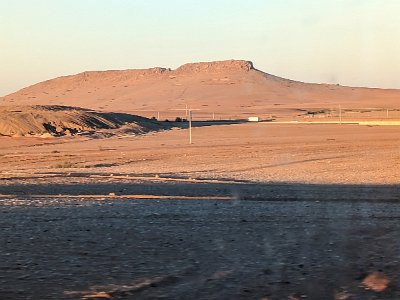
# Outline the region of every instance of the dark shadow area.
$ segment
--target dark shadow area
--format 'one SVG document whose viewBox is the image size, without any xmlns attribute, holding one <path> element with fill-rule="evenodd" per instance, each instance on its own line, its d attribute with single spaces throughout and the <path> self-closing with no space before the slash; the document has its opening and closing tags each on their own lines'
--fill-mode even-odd
<svg viewBox="0 0 400 300">
<path fill-rule="evenodd" d="M 47 179 L 52 182 L 63 179 L 64 183 L 31 183 L 11 184 L 7 180 L 0 181 L 0 193 L 18 195 L 0 199 L 0 299 L 98 299 L 87 295 L 97 295 L 112 299 L 400 299 L 400 210 L 398 185 L 326 185 L 279 183 L 264 184 L 233 181 L 213 183 L 168 182 L 85 177 L 82 173 L 68 177 Z M 117 195 L 132 194 L 172 195 L 171 200 L 96 199 L 81 199 L 78 195 L 106 195 L 112 192 Z M 364 285 L 367 275 L 378 274 L 388 280 L 380 292 Z M 179 195 L 194 196 L 232 196 L 232 201 L 193 200 L 177 201 L 172 198 Z M 29 196 L 44 195 L 77 195 L 74 199 Z"/>
<path fill-rule="evenodd" d="M 92 177 L 85 173 L 73 173 L 68 176 L 62 175 L 48 179 L 55 183 L 42 184 L 22 183 L 1 185 L 1 181 L 5 182 L 15 181 L 17 178 L 12 178 L 0 180 L 0 194 L 10 194 L 22 197 L 34 195 L 108 195 L 111 191 L 119 195 L 148 194 L 166 196 L 184 196 L 197 197 L 229 196 L 239 200 L 276 201 L 352 201 L 383 202 L 398 202 L 400 198 L 400 190 L 399 185 L 385 185 L 323 184 L 279 183 L 258 183 L 243 181 L 235 181 L 228 179 L 221 179 L 216 182 L 208 182 L 213 179 L 197 179 L 190 183 L 190 179 L 177 176 L 167 176 L 163 182 L 163 177 L 156 178 L 150 174 L 143 175 L 138 181 L 133 174 L 131 178 L 114 174 L 108 177 L 98 172 L 97 177 Z M 57 179 L 64 181 L 57 184 Z M 75 182 L 69 185 L 70 180 Z M 91 173 L 91 176 L 97 175 Z M 30 178 L 21 178 L 25 180 Z"/>
<path fill-rule="evenodd" d="M 230 125 L 248 123 L 248 121 L 243 119 L 238 119 L 240 120 L 217 120 L 197 121 L 193 121 L 192 123 L 192 127 L 216 126 L 219 125 Z M 163 121 L 162 124 L 168 124 L 178 128 L 185 129 L 189 128 L 189 122 L 185 121 L 180 122 L 168 121 Z"/>
<path fill-rule="evenodd" d="M 142 123 L 146 124 L 147 123 L 151 123 L 156 125 L 169 125 L 167 124 L 163 124 L 166 122 L 161 122 L 153 119 L 144 117 L 142 116 L 125 113 L 107 112 L 109 113 L 103 112 L 98 112 L 98 114 L 109 120 L 114 122 L 117 124 L 122 125 L 128 123 Z"/>
</svg>

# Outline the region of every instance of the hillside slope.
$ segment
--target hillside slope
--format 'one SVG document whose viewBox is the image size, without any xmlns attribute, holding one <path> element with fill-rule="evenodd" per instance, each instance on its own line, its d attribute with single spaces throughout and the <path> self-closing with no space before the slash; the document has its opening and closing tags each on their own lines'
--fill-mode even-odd
<svg viewBox="0 0 400 300">
<path fill-rule="evenodd" d="M 20 90 L 1 99 L 0 104 L 19 104 L 62 105 L 86 107 L 98 110 L 124 112 L 129 112 L 150 117 L 155 116 L 159 111 L 164 116 L 178 115 L 182 112 L 172 110 L 183 109 L 187 105 L 192 108 L 201 109 L 195 114 L 207 116 L 213 113 L 221 116 L 232 117 L 245 114 L 264 113 L 273 110 L 321 108 L 337 107 L 340 103 L 343 107 L 397 107 L 400 97 L 400 90 L 392 90 L 344 87 L 336 85 L 304 83 L 281 78 L 265 73 L 254 68 L 252 62 L 237 60 L 186 64 L 175 70 L 163 68 L 156 68 L 137 70 L 103 71 L 95 71 L 85 72 L 75 75 L 60 77 L 36 84 Z"/>
</svg>

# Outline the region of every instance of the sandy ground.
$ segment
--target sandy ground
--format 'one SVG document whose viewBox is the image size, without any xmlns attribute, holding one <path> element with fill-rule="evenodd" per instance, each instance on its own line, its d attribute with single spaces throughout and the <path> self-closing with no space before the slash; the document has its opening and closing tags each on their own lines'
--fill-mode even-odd
<svg viewBox="0 0 400 300">
<path fill-rule="evenodd" d="M 188 129 L 177 129 L 138 136 L 122 136 L 105 139 L 91 139 L 86 137 L 38 138 L 0 138 L 0 235 L 0 299 L 219 299 L 399 299 L 399 211 L 398 167 L 399 153 L 398 127 L 384 126 L 275 124 L 267 123 L 245 124 L 202 126 L 198 123 L 193 130 L 193 145 L 188 145 Z M 372 285 L 365 277 L 375 273 Z"/>
<path fill-rule="evenodd" d="M 197 127 L 193 129 L 193 145 L 188 145 L 188 130 L 182 129 L 151 133 L 139 136 L 123 136 L 106 139 L 92 139 L 81 137 L 44 139 L 36 138 L 23 138 L 17 139 L 2 137 L 0 145 L 0 171 L 3 178 L 40 176 L 45 173 L 58 173 L 67 174 L 76 172 L 90 174 L 160 177 L 231 179 L 259 182 L 285 182 L 343 184 L 397 184 L 399 180 L 399 171 L 397 166 L 400 156 L 399 148 L 398 127 L 393 126 L 368 126 L 324 124 L 318 125 L 287 125 L 268 123 L 241 124 Z"/>
</svg>

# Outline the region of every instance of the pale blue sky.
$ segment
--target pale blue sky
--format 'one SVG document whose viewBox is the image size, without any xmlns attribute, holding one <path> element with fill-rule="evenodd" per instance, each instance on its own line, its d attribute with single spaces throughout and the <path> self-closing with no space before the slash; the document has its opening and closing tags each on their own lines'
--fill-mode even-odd
<svg viewBox="0 0 400 300">
<path fill-rule="evenodd" d="M 400 0 L 169 0 L 0 0 L 0 95 L 5 95 L 29 84 L 59 76 L 78 73 L 87 70 L 142 68 L 158 66 L 175 68 L 187 62 L 238 59 L 252 60 L 257 68 L 276 75 L 300 81 L 338 83 L 347 85 L 400 88 Z"/>
</svg>

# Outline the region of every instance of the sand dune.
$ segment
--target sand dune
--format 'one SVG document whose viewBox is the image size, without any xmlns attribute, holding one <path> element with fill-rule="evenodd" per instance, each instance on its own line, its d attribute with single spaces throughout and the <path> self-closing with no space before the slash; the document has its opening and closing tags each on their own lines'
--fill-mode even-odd
<svg viewBox="0 0 400 300">
<path fill-rule="evenodd" d="M 162 127 L 157 122 L 141 117 L 127 114 L 117 113 L 100 113 L 81 108 L 60 106 L 42 106 L 37 105 L 33 106 L 0 106 L 0 135 L 13 136 L 41 136 L 46 137 L 50 136 L 73 135 L 78 133 L 112 129 L 122 129 L 136 133 L 159 129 Z"/>
<path fill-rule="evenodd" d="M 174 70 L 166 68 L 155 68 L 138 70 L 100 71 L 85 72 L 75 75 L 60 77 L 36 84 L 4 97 L 0 100 L 1 104 L 27 104 L 80 106 L 103 111 L 131 112 L 148 117 L 156 116 L 157 112 L 162 112 L 161 118 L 177 116 L 175 109 L 181 109 L 188 105 L 199 110 L 195 115 L 209 118 L 213 112 L 220 117 L 238 117 L 253 114 L 260 114 L 280 111 L 294 111 L 298 108 L 329 108 L 336 107 L 340 104 L 344 107 L 372 107 L 393 108 L 398 107 L 398 99 L 400 99 L 400 90 L 395 90 L 345 87 L 337 85 L 303 83 L 282 78 L 254 69 L 252 62 L 236 60 L 224 61 L 186 64 Z"/>
</svg>

